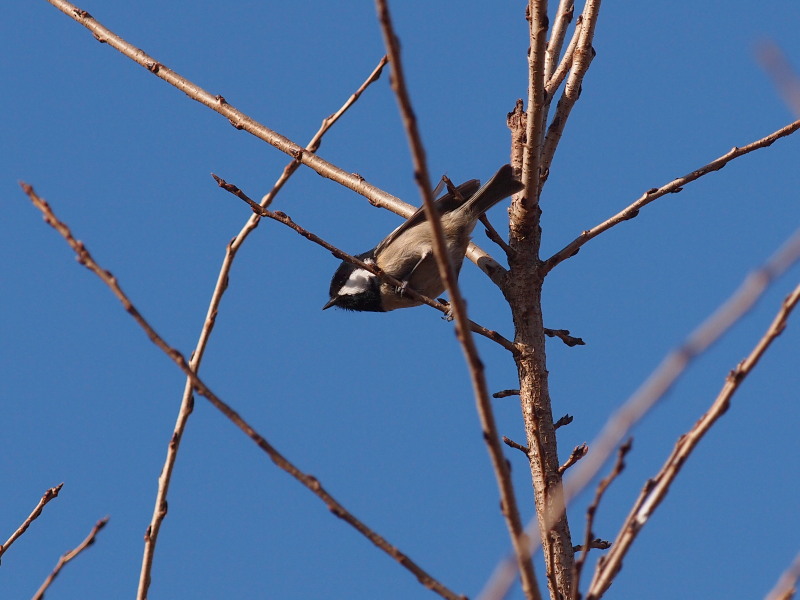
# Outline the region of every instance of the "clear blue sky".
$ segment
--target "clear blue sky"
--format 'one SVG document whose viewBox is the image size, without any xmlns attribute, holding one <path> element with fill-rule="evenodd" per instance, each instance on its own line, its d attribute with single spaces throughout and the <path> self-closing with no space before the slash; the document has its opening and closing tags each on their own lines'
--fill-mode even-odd
<svg viewBox="0 0 800 600">
<path fill-rule="evenodd" d="M 0 542 L 18 526 L 46 489 L 64 481 L 62 493 L 2 559 L 0 598 L 29 598 L 59 558 L 105 514 L 112 518 L 95 545 L 62 572 L 47 598 L 131 598 L 136 590 L 144 535 L 185 378 L 147 339 L 99 280 L 77 264 L 63 240 L 43 222 L 16 185 L 20 179 L 35 185 L 168 342 L 189 354 L 199 333 L 225 245 L 248 217 L 247 207 L 215 186 L 212 171 L 259 198 L 279 175 L 288 157 L 246 134 L 111 49 L 44 1 L 15 0 L 0 21 L 2 260 Z M 475 597 L 509 544 L 454 328 L 425 307 L 382 315 L 321 311 L 336 259 L 277 223 L 264 222 L 240 252 L 201 373 L 207 382 L 298 466 L 318 477 L 341 502 L 452 589 Z M 557 155 L 543 198 L 544 253 L 548 255 L 644 193 L 794 119 L 753 57 L 756 42 L 771 38 L 800 63 L 797 2 L 680 2 L 604 4 L 595 41 L 597 54 Z M 544 295 L 545 323 L 585 338 L 585 348 L 547 343 L 554 413 L 575 415 L 575 423 L 560 431 L 561 454 L 594 437 L 610 412 L 628 397 L 654 367 L 799 225 L 798 139 L 794 137 L 747 157 L 644 209 L 639 217 L 599 237 L 549 276 Z M 327 511 L 320 501 L 283 472 L 200 397 L 180 452 L 153 574 L 150 598 L 434 598 L 414 578 Z M 800 327 L 797 316 L 696 453 L 629 557 L 608 598 L 761 598 L 799 549 Z M 105 2 L 94 0 L 79 6 L 155 58 L 301 145 L 364 79 L 384 52 L 372 2 Z M 525 93 L 527 32 L 522 3 L 394 3 L 393 10 L 432 174 L 485 179 L 509 157 L 505 115 Z M 610 540 L 645 479 L 655 473 L 675 441 L 711 403 L 729 370 L 749 352 L 800 275 L 797 267 L 779 281 L 749 316 L 694 366 L 661 406 L 637 428 L 628 468 L 608 494 L 598 516 L 596 535 Z M 320 156 L 415 204 L 419 202 L 396 106 L 385 75 L 326 138 Z M 397 217 L 304 168 L 291 180 L 274 206 L 347 251 L 365 251 L 398 223 Z M 473 265 L 465 265 L 461 279 L 473 319 L 511 337 L 510 318 L 499 293 Z M 515 367 L 505 351 L 479 341 L 492 391 L 515 386 Z M 495 403 L 501 434 L 523 441 L 518 403 L 508 398 Z M 525 519 L 532 515 L 529 477 L 522 455 L 508 451 Z M 570 510 L 574 538 L 582 539 L 586 496 Z M 491 217 L 502 231 L 503 207 Z"/>
</svg>

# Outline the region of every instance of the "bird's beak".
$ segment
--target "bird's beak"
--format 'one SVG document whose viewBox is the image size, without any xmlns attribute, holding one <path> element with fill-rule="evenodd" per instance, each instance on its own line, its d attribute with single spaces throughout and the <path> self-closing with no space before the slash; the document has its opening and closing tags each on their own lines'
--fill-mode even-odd
<svg viewBox="0 0 800 600">
<path fill-rule="evenodd" d="M 322 308 L 322 310 L 325 310 L 335 305 L 336 303 L 337 297 L 332 297 Z"/>
</svg>

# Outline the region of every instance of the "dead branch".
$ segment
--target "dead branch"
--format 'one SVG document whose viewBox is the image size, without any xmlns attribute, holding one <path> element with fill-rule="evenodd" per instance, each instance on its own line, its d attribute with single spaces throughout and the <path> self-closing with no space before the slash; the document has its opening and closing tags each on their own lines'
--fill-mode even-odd
<svg viewBox="0 0 800 600">
<path fill-rule="evenodd" d="M 136 600 L 145 600 L 150 585 L 153 560 L 161 525 L 167 513 L 167 497 L 174 467 L 181 440 L 194 405 L 193 398 L 193 386 L 191 380 L 187 379 L 175 427 L 168 446 L 164 464 L 160 473 L 152 518 L 144 536 L 145 542 Z M 261 214 L 253 214 L 238 233 L 227 246 L 215 287 L 212 292 L 205 320 L 199 336 L 198 341 L 189 361 L 189 366 L 194 372 L 198 372 L 209 340 L 215 324 L 220 304 L 229 282 L 230 271 L 238 251 L 249 235 L 257 226 L 261 218 Z M 385 55 L 379 61 L 377 66 L 362 84 L 345 102 L 337 111 L 324 119 L 319 129 L 306 146 L 306 150 L 313 153 L 319 148 L 324 135 L 360 97 L 370 84 L 378 79 L 388 59 Z M 261 206 L 268 207 L 287 181 L 299 167 L 301 163 L 293 159 L 286 166 L 271 190 L 262 198 Z"/>
<path fill-rule="evenodd" d="M 569 457 L 565 463 L 559 467 L 558 472 L 563 475 L 566 470 L 576 463 L 581 459 L 588 453 L 589 449 L 588 445 L 586 443 L 582 443 L 574 448 Z"/>
<path fill-rule="evenodd" d="M 30 185 L 22 183 L 23 189 L 33 203 L 42 213 L 46 222 L 54 228 L 66 241 L 76 254 L 78 262 L 95 274 L 106 284 L 128 312 L 156 346 L 172 359 L 191 381 L 194 389 L 230 420 L 267 454 L 274 464 L 286 472 L 308 489 L 323 502 L 332 513 L 353 527 L 376 546 L 416 576 L 423 585 L 445 598 L 456 600 L 465 598 L 451 591 L 427 573 L 406 555 L 353 515 L 327 491 L 315 477 L 302 471 L 286 458 L 238 414 L 234 409 L 215 394 L 191 368 L 183 355 L 164 340 L 144 318 L 121 288 L 113 274 L 99 266 L 83 244 L 73 236 L 68 226 L 56 217 L 47 202 L 38 196 Z"/>
<path fill-rule="evenodd" d="M 37 505 L 31 513 L 20 526 L 9 538 L 4 544 L 0 546 L 0 558 L 8 549 L 20 536 L 24 534 L 33 521 L 39 517 L 45 505 L 53 499 L 57 497 L 64 484 L 62 483 L 57 486 L 49 489 L 45 492 Z"/>
<path fill-rule="evenodd" d="M 613 481 L 621 474 L 625 467 L 625 458 L 632 448 L 632 438 L 629 438 L 618 450 L 616 462 L 609 475 L 602 479 L 597 486 L 594 497 L 586 512 L 586 526 L 584 542 L 580 547 L 581 555 L 575 562 L 573 594 L 572 600 L 577 600 L 579 596 L 579 588 L 582 571 L 588 556 L 589 551 L 593 548 L 604 549 L 611 547 L 611 543 L 594 537 L 594 521 L 597 510 L 606 491 Z"/>
<path fill-rule="evenodd" d="M 777 140 L 792 134 L 800 128 L 800 119 L 782 128 L 763 138 L 741 147 L 734 147 L 730 151 L 711 162 L 658 188 L 652 188 L 646 192 L 638 199 L 626 208 L 602 223 L 581 233 L 577 238 L 545 261 L 542 270 L 546 273 L 565 260 L 573 256 L 590 240 L 618 224 L 636 217 L 642 207 L 667 194 L 680 192 L 686 184 L 690 183 L 712 172 L 720 170 L 731 161 L 754 151 L 771 145 Z"/>
<path fill-rule="evenodd" d="M 618 534 L 611 551 L 597 568 L 587 595 L 587 600 L 597 600 L 605 593 L 622 567 L 623 560 L 640 531 L 663 500 L 686 461 L 708 431 L 729 408 L 732 397 L 745 379 L 752 371 L 772 343 L 785 329 L 789 316 L 800 300 L 800 284 L 784 301 L 773 322 L 748 356 L 729 373 L 719 394 L 709 409 L 686 434 L 681 436 L 670 455 L 655 477 L 648 480 Z"/>
<path fill-rule="evenodd" d="M 796 592 L 798 579 L 800 581 L 800 554 L 798 554 L 788 568 L 780 577 L 771 591 L 765 598 L 765 600 L 791 600 L 794 596 Z"/>
<path fill-rule="evenodd" d="M 593 453 L 578 465 L 565 485 L 565 494 L 568 502 L 591 481 L 622 439 L 630 430 L 672 387 L 691 362 L 717 340 L 747 313 L 775 279 L 800 259 L 800 229 L 759 269 L 746 277 L 738 289 L 703 323 L 695 330 L 679 348 L 669 354 L 640 388 L 609 420 L 597 439 L 591 445 Z"/>
<path fill-rule="evenodd" d="M 41 600 L 49 587 L 58 575 L 64 566 L 75 558 L 90 546 L 94 544 L 96 537 L 99 532 L 109 521 L 109 517 L 104 517 L 96 523 L 88 535 L 77 547 L 61 556 L 52 572 L 48 576 L 34 595 L 32 600 Z"/>
<path fill-rule="evenodd" d="M 457 335 L 467 364 L 483 435 L 492 464 L 501 499 L 501 511 L 504 516 L 516 557 L 524 593 L 530 600 L 540 600 L 538 585 L 530 555 L 530 545 L 524 530 L 511 479 L 508 463 L 504 455 L 493 412 L 483 365 L 472 336 L 466 305 L 460 291 L 455 270 L 449 259 L 446 240 L 439 213 L 435 208 L 425 154 L 405 80 L 398 40 L 394 29 L 386 0 L 375 0 L 385 45 L 390 59 L 392 71 L 392 87 L 396 96 L 411 150 L 416 181 L 423 199 L 425 214 L 433 235 L 433 248 L 440 275 L 448 292 Z"/>
<path fill-rule="evenodd" d="M 273 146 L 324 177 L 342 185 L 365 197 L 372 205 L 387 209 L 405 218 L 414 213 L 417 208 L 370 184 L 360 175 L 346 171 L 330 163 L 267 127 L 231 105 L 220 95 L 214 95 L 171 69 L 102 25 L 89 13 L 64 0 L 46 0 L 52 5 L 89 30 L 97 40 L 110 46 L 187 95 L 191 99 L 197 101 L 226 118 L 235 129 L 245 131 Z M 467 257 L 493 280 L 500 277 L 504 269 L 484 251 L 473 243 L 468 248 Z"/>
</svg>

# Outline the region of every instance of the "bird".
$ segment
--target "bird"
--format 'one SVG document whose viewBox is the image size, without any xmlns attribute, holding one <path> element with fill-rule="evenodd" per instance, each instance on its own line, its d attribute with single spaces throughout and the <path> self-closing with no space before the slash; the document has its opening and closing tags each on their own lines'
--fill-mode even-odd
<svg viewBox="0 0 800 600">
<path fill-rule="evenodd" d="M 423 303 L 404 293 L 407 287 L 427 297 L 436 297 L 444 291 L 445 285 L 441 279 L 434 255 L 432 230 L 421 207 L 374 248 L 355 257 L 363 262 L 374 266 L 403 283 L 399 288 L 380 279 L 377 275 L 346 261 L 342 262 L 333 275 L 329 290 L 330 300 L 323 306 L 323 311 L 334 306 L 351 311 L 387 312 L 397 309 L 418 306 Z M 505 198 L 523 189 L 524 185 L 514 176 L 513 168 L 506 163 L 483 186 L 475 179 L 466 182 L 457 187 L 459 194 L 448 193 L 436 200 L 434 205 L 439 213 L 450 260 L 457 275 L 460 271 L 473 230 L 481 215 Z"/>
</svg>

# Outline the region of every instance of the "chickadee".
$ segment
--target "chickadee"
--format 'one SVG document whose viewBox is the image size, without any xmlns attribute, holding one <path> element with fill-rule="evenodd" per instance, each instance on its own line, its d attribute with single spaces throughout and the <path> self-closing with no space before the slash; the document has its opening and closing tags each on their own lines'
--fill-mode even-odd
<svg viewBox="0 0 800 600">
<path fill-rule="evenodd" d="M 323 306 L 323 310 L 335 306 L 348 310 L 381 312 L 420 305 L 422 303 L 403 294 L 406 285 L 422 295 L 435 298 L 444 291 L 445 286 L 440 277 L 433 250 L 432 232 L 422 207 L 374 248 L 355 257 L 368 264 L 374 264 L 382 271 L 404 283 L 401 289 L 382 281 L 374 274 L 349 262 L 343 261 L 333 276 L 329 289 L 330 300 Z M 478 180 L 470 180 L 457 188 L 464 201 L 460 202 L 451 192 L 435 200 L 435 206 L 439 212 L 451 263 L 457 275 L 462 265 L 472 232 L 480 216 L 501 200 L 523 189 L 523 184 L 515 179 L 511 165 L 505 165 L 481 188 Z"/>
</svg>

